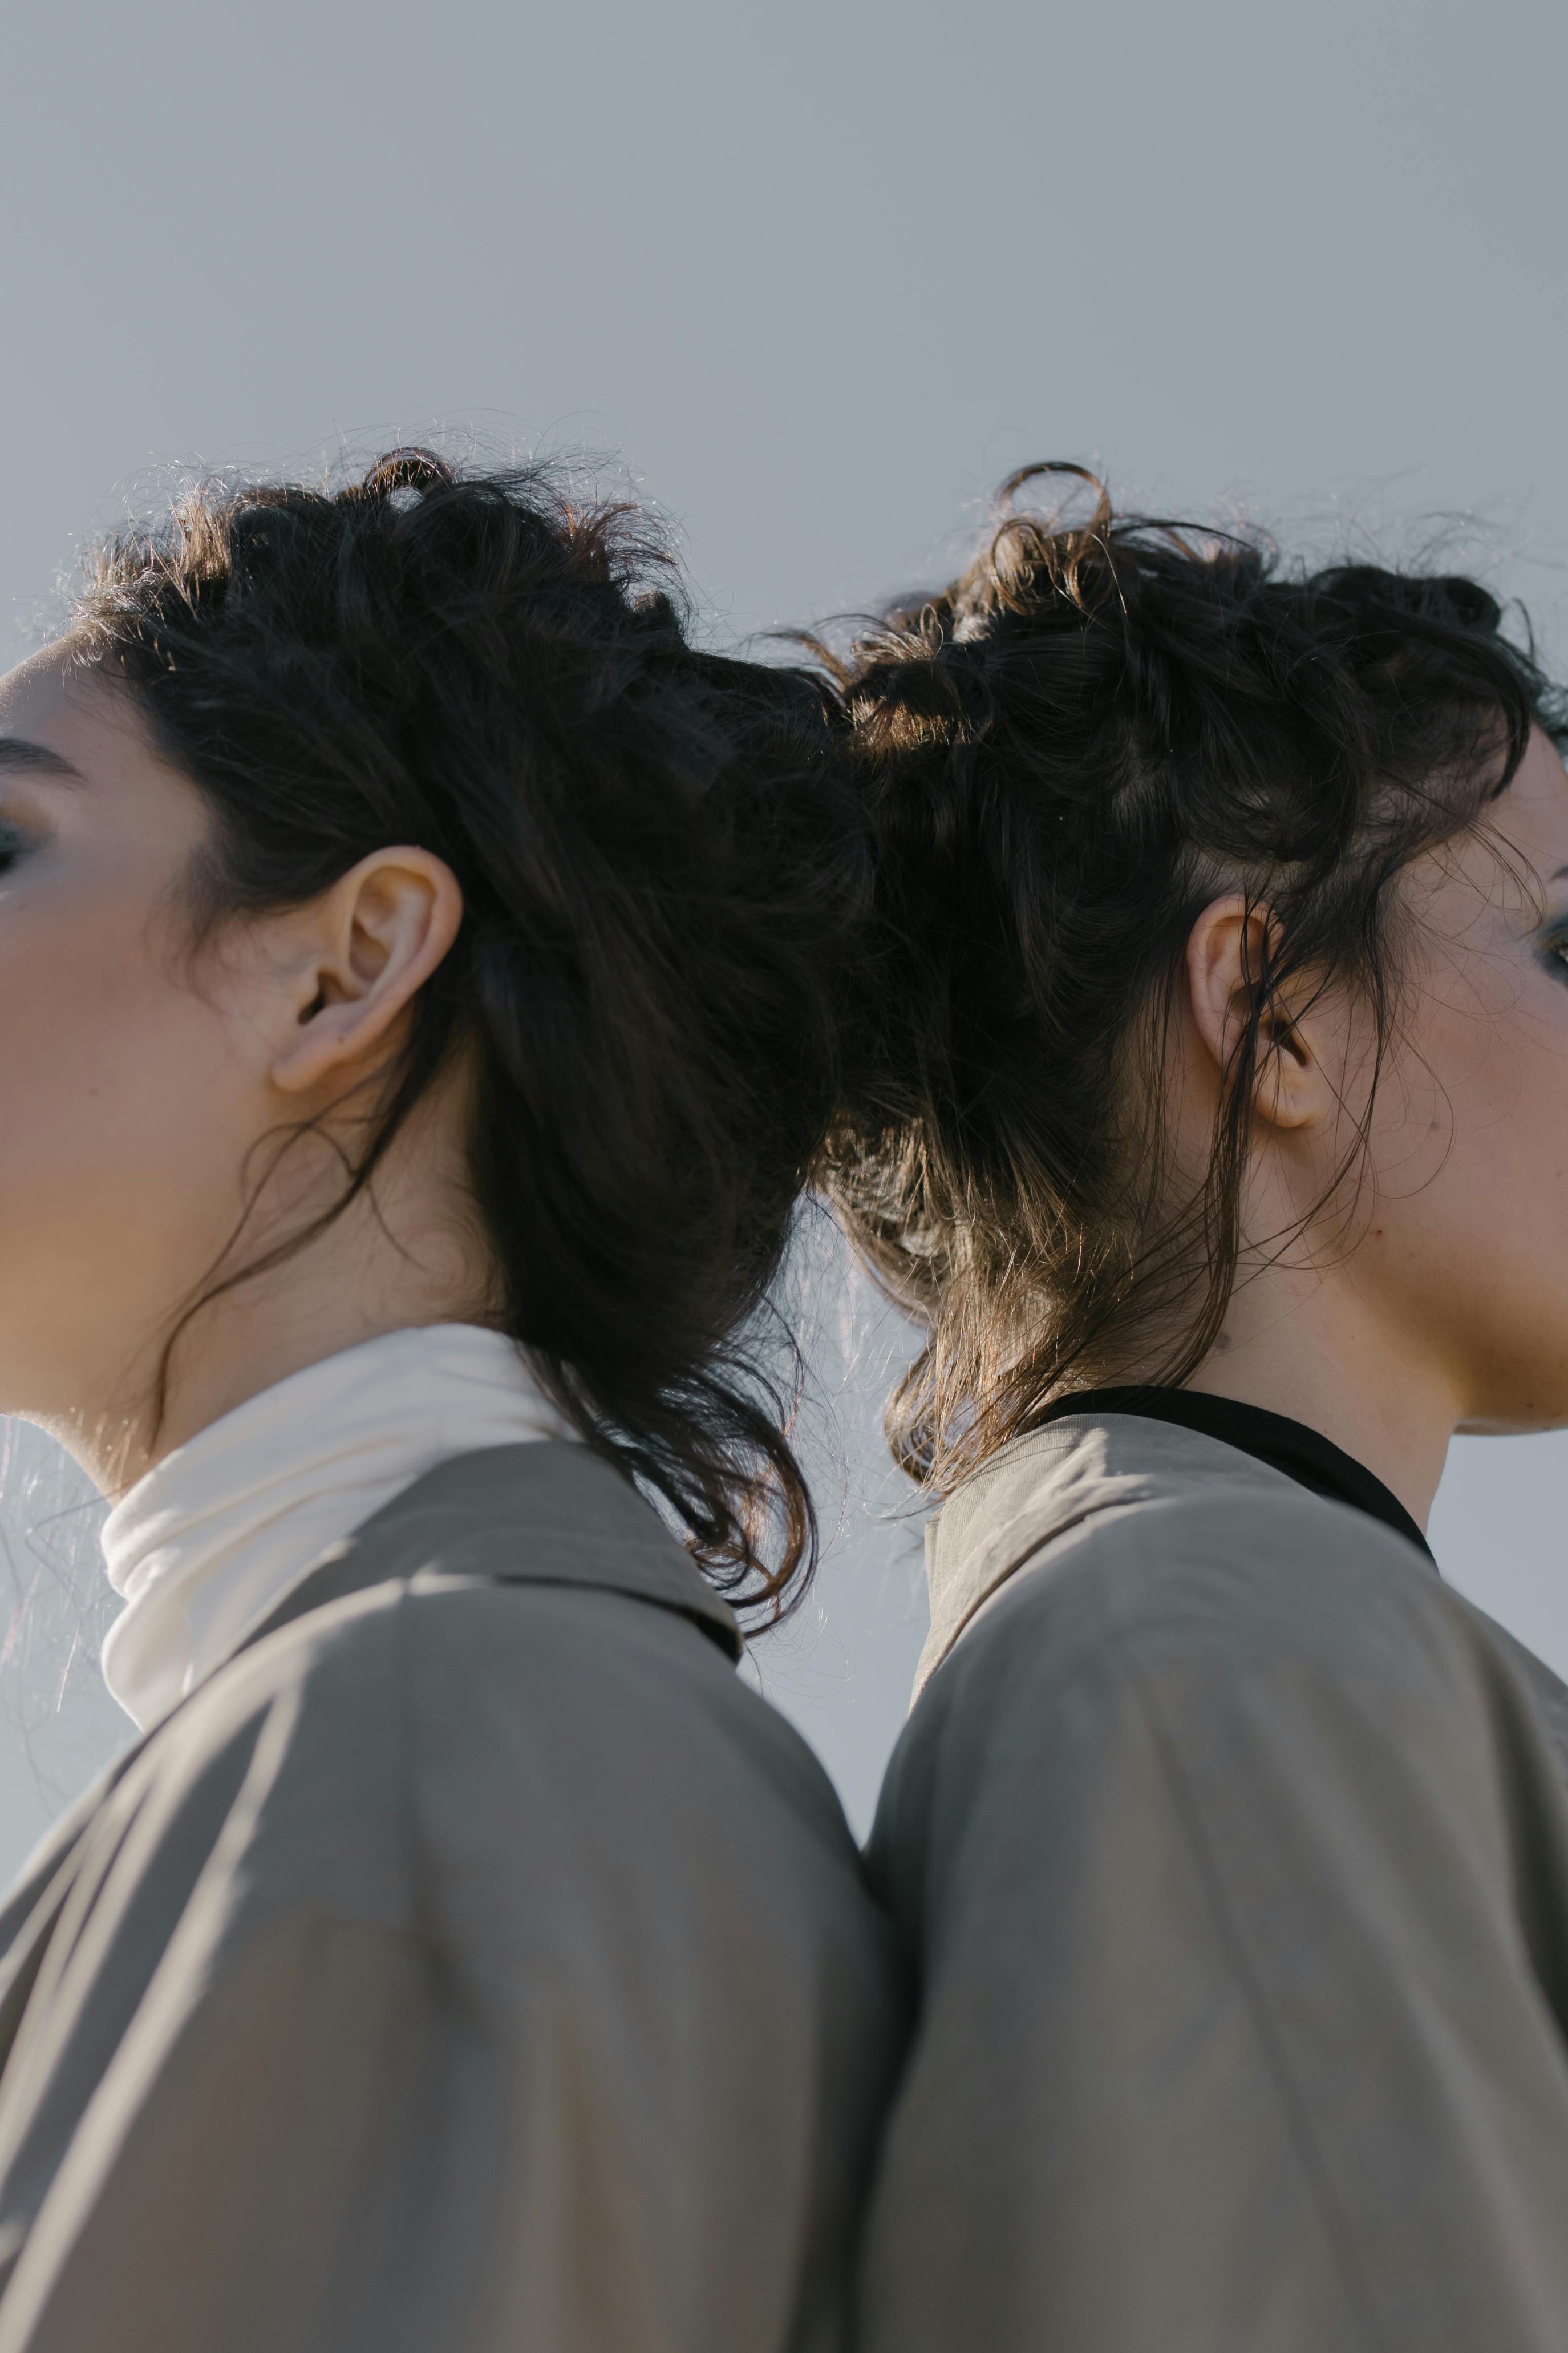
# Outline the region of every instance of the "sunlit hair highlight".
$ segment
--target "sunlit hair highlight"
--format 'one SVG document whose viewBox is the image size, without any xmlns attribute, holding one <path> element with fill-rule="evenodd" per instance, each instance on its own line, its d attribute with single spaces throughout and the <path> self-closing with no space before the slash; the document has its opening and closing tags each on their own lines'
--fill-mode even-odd
<svg viewBox="0 0 1568 2353">
<path fill-rule="evenodd" d="M 1181 1385 L 1213 1349 L 1237 1282 L 1256 1081 L 1292 996 L 1345 984 L 1371 1013 L 1373 1092 L 1398 1017 L 1402 933 L 1395 882 L 1410 860 L 1471 825 L 1518 769 L 1534 723 L 1568 738 L 1566 709 L 1489 592 L 1468 577 L 1345 562 L 1313 570 L 1288 565 L 1267 538 L 1117 512 L 1104 485 L 1078 466 L 1052 464 L 1016 474 L 976 558 L 943 590 L 902 600 L 858 630 L 846 656 L 817 648 L 837 688 L 874 845 L 882 930 L 879 1029 L 829 1152 L 826 1182 L 852 1238 L 886 1288 L 924 1324 L 928 1340 L 888 1411 L 893 1451 L 910 1473 L 945 1492 L 1068 1390 L 1127 1377 Z M 1203 1178 L 1195 1192 L 1173 1185 L 1163 1060 L 1187 938 L 1203 906 L 1232 888 L 1268 917 Z M 1041 477 L 1067 477 L 1086 514 L 1024 508 L 1018 495 Z M 1336 1182 L 1354 1177 L 1371 1105 L 1369 1092 Z"/>
<path fill-rule="evenodd" d="M 802 673 L 705 653 L 691 642 L 672 558 L 650 519 L 631 503 L 579 501 L 544 468 L 462 471 L 425 451 L 397 450 L 344 486 L 207 482 L 153 527 L 112 539 L 90 560 L 71 627 L 77 656 L 128 687 L 163 752 L 210 803 L 214 830 L 190 881 L 199 931 L 309 902 L 378 846 L 417 844 L 447 860 L 466 909 L 456 945 L 420 992 L 406 1050 L 369 1113 L 340 1198 L 312 1227 L 249 1260 L 232 1250 L 181 1321 L 299 1248 L 364 1191 L 437 1075 L 462 1053 L 473 1077 L 467 1163 L 475 1210 L 498 1272 L 494 1317 L 591 1442 L 669 1508 L 719 1588 L 769 1617 L 799 1592 L 816 1555 L 816 1521 L 789 1435 L 793 1391 L 765 1303 L 838 1088 L 839 1002 L 868 881 L 861 819 L 841 769 L 821 684 Z"/>
</svg>

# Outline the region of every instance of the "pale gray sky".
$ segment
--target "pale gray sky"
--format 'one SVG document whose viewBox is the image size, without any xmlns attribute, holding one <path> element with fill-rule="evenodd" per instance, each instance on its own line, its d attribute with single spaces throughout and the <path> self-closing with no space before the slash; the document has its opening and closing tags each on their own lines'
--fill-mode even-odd
<svg viewBox="0 0 1568 2353">
<path fill-rule="evenodd" d="M 287 467 L 439 428 L 485 445 L 607 453 L 678 525 L 717 636 L 858 604 L 944 568 L 999 475 L 1030 456 L 1098 458 L 1120 490 L 1201 513 L 1239 506 L 1319 543 L 1352 530 L 1407 544 L 1415 516 L 1478 517 L 1482 560 L 1536 612 L 1550 652 L 1568 649 L 1565 313 L 1559 123 L 1568 16 L 1540 0 L 1094 0 L 1094 5 L 813 0 L 788 10 L 717 0 L 510 8 L 451 0 L 439 10 L 333 0 L 44 6 L 32 0 L 0 24 L 5 129 L 0 146 L 0 448 L 10 451 L 0 551 L 0 637 L 16 646 L 75 543 L 184 461 Z M 825 1515 L 840 1528 L 817 1605 L 762 1659 L 767 1686 L 807 1725 L 863 1821 L 919 1644 L 918 1531 L 837 1502 L 845 1483 L 892 1510 L 873 1423 L 896 1333 L 844 1314 L 826 1271 L 812 1293 L 823 1392 L 842 1388 L 844 1475 L 824 1470 Z M 30 1436 L 0 1461 L 11 1589 L 32 1598 L 0 1668 L 0 1872 L 115 1734 L 90 1684 L 98 1624 L 89 1514 L 66 1515 L 58 1471 Z M 1560 1527 L 1568 1439 L 1458 1446 L 1433 1531 L 1445 1568 L 1559 1665 L 1568 1669 L 1568 1564 Z"/>
</svg>

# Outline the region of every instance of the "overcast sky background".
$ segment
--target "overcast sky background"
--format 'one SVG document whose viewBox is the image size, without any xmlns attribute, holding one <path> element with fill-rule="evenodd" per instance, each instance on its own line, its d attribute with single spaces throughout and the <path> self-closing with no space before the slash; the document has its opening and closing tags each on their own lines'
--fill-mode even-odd
<svg viewBox="0 0 1568 2353">
<path fill-rule="evenodd" d="M 1568 387 L 1560 125 L 1568 15 L 1532 0 L 1321 0 L 931 5 L 928 0 L 521 6 L 368 7 L 352 0 L 47 6 L 13 0 L 0 30 L 5 128 L 0 145 L 0 643 L 20 655 L 74 546 L 187 462 L 304 470 L 405 438 L 606 458 L 678 527 L 714 639 L 859 605 L 948 568 L 1008 469 L 1044 455 L 1100 462 L 1120 493 L 1203 515 L 1245 511 L 1320 547 L 1352 536 L 1407 549 L 1436 515 L 1535 617 L 1550 656 L 1568 655 Z M 833 1542 L 817 1603 L 759 1657 L 764 1684 L 816 1740 L 863 1826 L 921 1638 L 918 1529 L 875 1438 L 879 1394 L 905 1343 L 818 1249 L 809 1285 L 819 1492 Z M 105 1607 L 80 1489 L 34 1434 L 12 1430 L 0 1454 L 0 1872 L 124 1730 L 93 1681 Z M 1438 1501 L 1433 1537 L 1446 1572 L 1568 1671 L 1567 1439 L 1459 1443 Z"/>
</svg>

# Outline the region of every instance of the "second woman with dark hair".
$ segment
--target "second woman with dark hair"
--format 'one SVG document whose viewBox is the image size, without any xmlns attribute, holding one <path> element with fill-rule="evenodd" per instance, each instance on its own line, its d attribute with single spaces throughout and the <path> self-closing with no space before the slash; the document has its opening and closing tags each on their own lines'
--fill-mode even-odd
<svg viewBox="0 0 1568 2353">
<path fill-rule="evenodd" d="M 1568 1690 L 1438 1578 L 1422 1528 L 1452 1430 L 1568 1424 L 1568 800 L 1563 704 L 1476 583 L 1360 565 L 1289 567 L 1263 543 L 1117 516 L 1097 488 L 1085 521 L 1012 513 L 961 580 L 869 632 L 843 677 L 893 944 L 881 1063 L 839 1145 L 835 1184 L 862 1249 L 929 1335 L 890 1419 L 902 1461 L 946 1502 L 930 1537 L 932 1623 L 917 1704 L 885 1784 L 869 1856 L 920 1968 L 918 2027 L 874 2190 L 862 2284 L 866 2353 L 1558 2353 L 1568 2323 Z"/>
<path fill-rule="evenodd" d="M 8 2353 L 289 2353 L 287 2348 L 801 2353 L 836 2341 L 841 2272 L 896 2030 L 889 1957 L 834 1795 L 800 1740 L 734 1678 L 739 1610 L 773 1614 L 810 1569 L 812 1514 L 777 1409 L 743 1354 L 834 1095 L 837 997 L 861 900 L 863 857 L 815 688 L 693 649 L 634 515 L 570 507 L 539 476 L 459 477 L 416 453 L 333 494 L 287 486 L 207 491 L 100 557 L 67 636 L 0 687 L 0 1073 L 13 1107 L 0 1146 L 0 1405 L 50 1427 L 118 1493 L 104 1546 L 123 1604 L 104 1663 L 143 1737 L 44 1849 L 0 1919 L 0 2345 Z"/>
</svg>

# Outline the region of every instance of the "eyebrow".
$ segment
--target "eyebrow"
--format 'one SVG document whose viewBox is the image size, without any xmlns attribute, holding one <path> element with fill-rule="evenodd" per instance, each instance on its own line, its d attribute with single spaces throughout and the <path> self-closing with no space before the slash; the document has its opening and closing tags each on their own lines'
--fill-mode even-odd
<svg viewBox="0 0 1568 2353">
<path fill-rule="evenodd" d="M 47 746 L 21 737 L 0 735 L 0 773 L 15 770 L 25 770 L 62 781 L 83 782 L 82 772 L 68 758 Z"/>
</svg>

